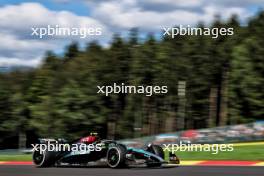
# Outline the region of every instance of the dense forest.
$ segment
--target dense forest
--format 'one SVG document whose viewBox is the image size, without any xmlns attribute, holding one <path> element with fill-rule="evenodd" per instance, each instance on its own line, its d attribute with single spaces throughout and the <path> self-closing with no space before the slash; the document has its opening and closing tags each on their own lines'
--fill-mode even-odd
<svg viewBox="0 0 264 176">
<path fill-rule="evenodd" d="M 139 37 L 138 29 L 131 29 L 129 37 L 124 38 L 119 35 L 114 35 L 109 47 L 103 47 L 95 41 L 88 44 L 82 50 L 75 41 L 67 47 L 63 56 L 57 55 L 52 51 L 48 51 L 43 60 L 43 64 L 37 68 L 26 71 L 17 70 L 0 74 L 0 143 L 15 136 L 20 136 L 20 141 L 33 135 L 44 137 L 63 137 L 72 139 L 87 134 L 91 131 L 98 131 L 102 136 L 116 139 L 136 137 L 186 129 L 193 129 L 243 123 L 264 119 L 264 12 L 259 12 L 257 16 L 249 20 L 247 24 L 241 25 L 235 15 L 225 22 L 217 17 L 210 27 L 234 27 L 234 36 L 220 36 L 215 39 L 209 36 L 178 36 L 173 39 L 169 36 L 159 39 L 150 34 L 143 39 Z M 106 85 L 111 85 L 114 83 L 132 85 L 168 85 L 168 93 L 145 96 L 141 94 L 112 94 L 108 96 L 97 94 L 97 86 Z M 179 96 L 179 82 L 184 82 L 186 86 L 184 96 Z M 203 27 L 204 23 L 200 23 L 196 26 Z"/>
</svg>

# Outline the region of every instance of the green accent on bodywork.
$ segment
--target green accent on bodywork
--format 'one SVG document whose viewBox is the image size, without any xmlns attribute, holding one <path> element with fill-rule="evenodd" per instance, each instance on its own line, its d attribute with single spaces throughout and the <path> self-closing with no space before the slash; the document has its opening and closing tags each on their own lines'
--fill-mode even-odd
<svg viewBox="0 0 264 176">
<path fill-rule="evenodd" d="M 152 153 L 142 149 L 134 148 L 129 148 L 127 149 L 138 153 L 144 154 L 145 157 L 149 157 L 151 156 L 161 159 L 159 160 L 163 160 L 163 159 L 156 155 Z"/>
</svg>

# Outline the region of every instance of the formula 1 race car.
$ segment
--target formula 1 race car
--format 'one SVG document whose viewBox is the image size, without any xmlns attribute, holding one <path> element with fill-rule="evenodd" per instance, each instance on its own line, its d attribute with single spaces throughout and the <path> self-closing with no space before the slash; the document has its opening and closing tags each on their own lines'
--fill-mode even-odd
<svg viewBox="0 0 264 176">
<path fill-rule="evenodd" d="M 148 167 L 159 167 L 163 165 L 161 164 L 166 164 L 170 163 L 179 164 L 179 159 L 175 154 L 169 153 L 169 161 L 165 161 L 164 153 L 163 149 L 159 146 L 150 144 L 143 148 L 131 148 L 112 140 L 101 140 L 97 139 L 93 136 L 88 136 L 90 137 L 82 138 L 74 143 L 69 143 L 62 139 L 54 140 L 56 139 L 40 139 L 39 144 L 34 147 L 33 156 L 33 160 L 34 164 L 38 167 L 68 166 L 79 166 L 87 166 L 91 162 L 95 162 L 100 161 L 105 162 L 109 167 L 114 168 L 126 167 L 132 165 L 145 165 Z M 48 145 L 51 145 L 53 150 L 48 150 Z M 64 146 L 63 150 L 60 149 Z M 78 148 L 82 146 L 82 149 Z M 68 147 L 66 151 L 66 147 Z"/>
</svg>

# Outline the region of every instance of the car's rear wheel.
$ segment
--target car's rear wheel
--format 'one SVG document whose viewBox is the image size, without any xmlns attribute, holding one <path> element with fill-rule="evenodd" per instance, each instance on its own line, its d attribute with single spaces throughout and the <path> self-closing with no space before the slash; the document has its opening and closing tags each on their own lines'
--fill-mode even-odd
<svg viewBox="0 0 264 176">
<path fill-rule="evenodd" d="M 112 168 L 116 168 L 125 167 L 126 165 L 126 154 L 127 150 L 125 146 L 123 145 L 118 144 L 115 146 L 110 148 L 107 153 L 107 162 L 108 166 Z"/>
<path fill-rule="evenodd" d="M 53 152 L 46 151 L 42 152 L 38 151 L 34 151 L 33 154 L 33 163 L 38 167 L 50 167 L 54 165 L 55 163 L 55 158 L 56 154 Z"/>
</svg>

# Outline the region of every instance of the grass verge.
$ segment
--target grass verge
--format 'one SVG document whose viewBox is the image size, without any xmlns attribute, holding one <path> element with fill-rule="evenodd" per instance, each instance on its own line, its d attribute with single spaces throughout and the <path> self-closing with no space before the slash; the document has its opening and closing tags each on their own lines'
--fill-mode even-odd
<svg viewBox="0 0 264 176">
<path fill-rule="evenodd" d="M 32 161 L 32 155 L 30 154 L 9 154 L 11 155 L 5 154 L 0 154 L 0 161 Z"/>
<path fill-rule="evenodd" d="M 194 151 L 190 152 L 186 152 L 180 151 L 176 152 L 176 154 L 180 159 L 181 160 L 236 160 L 255 161 L 263 161 L 264 159 L 264 146 L 262 145 L 249 145 L 247 146 L 234 146 L 234 150 L 230 152 L 225 152 L 219 151 L 218 154 L 212 154 L 212 152 L 198 151 L 199 152 Z"/>
</svg>

